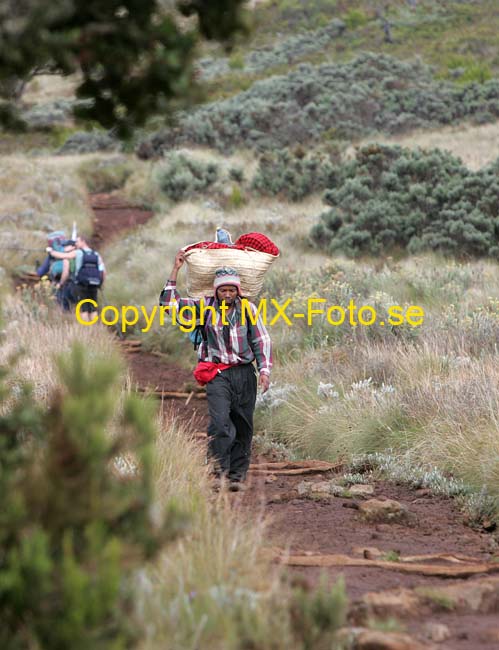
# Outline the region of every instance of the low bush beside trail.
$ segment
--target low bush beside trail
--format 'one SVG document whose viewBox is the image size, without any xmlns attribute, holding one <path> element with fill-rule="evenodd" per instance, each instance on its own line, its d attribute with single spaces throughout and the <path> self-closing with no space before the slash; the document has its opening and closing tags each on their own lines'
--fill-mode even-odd
<svg viewBox="0 0 499 650">
<path fill-rule="evenodd" d="M 86 160 L 79 166 L 78 171 L 85 183 L 89 191 L 93 193 L 106 192 L 110 192 L 123 187 L 136 168 L 136 164 L 124 157 L 110 157 L 112 158 L 93 159 Z"/>
<path fill-rule="evenodd" d="M 302 147 L 297 147 L 293 150 L 286 149 L 273 152 L 266 152 L 260 157 L 258 168 L 252 182 L 252 188 L 262 194 L 271 196 L 280 195 L 291 201 L 299 201 L 311 193 L 323 190 L 334 182 L 336 177 L 336 167 L 330 155 L 313 152 L 308 155 Z"/>
<path fill-rule="evenodd" d="M 205 163 L 178 153 L 172 152 L 166 156 L 164 161 L 158 165 L 155 171 L 155 175 L 157 183 L 165 195 L 173 201 L 177 201 L 185 199 L 191 196 L 202 192 L 211 186 L 217 181 L 219 173 L 219 167 L 214 163 Z"/>
<path fill-rule="evenodd" d="M 482 256 L 497 259 L 499 255 L 499 207 L 496 199 L 499 192 L 499 166 L 497 162 L 476 172 L 470 171 L 456 158 L 442 150 L 413 150 L 375 144 L 360 148 L 355 159 L 339 166 L 324 196 L 331 209 L 321 215 L 319 221 L 311 230 L 311 238 L 319 246 L 351 255 L 388 253 L 392 252 L 413 253 L 433 251 L 460 256 Z"/>
</svg>

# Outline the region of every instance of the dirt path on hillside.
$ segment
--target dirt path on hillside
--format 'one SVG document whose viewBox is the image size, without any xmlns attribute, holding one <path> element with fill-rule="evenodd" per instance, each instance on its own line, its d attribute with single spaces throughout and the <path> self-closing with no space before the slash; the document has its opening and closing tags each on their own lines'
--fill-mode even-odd
<svg viewBox="0 0 499 650">
<path fill-rule="evenodd" d="M 129 366 L 133 384 L 138 387 L 152 391 L 174 393 L 183 393 L 187 396 L 176 398 L 167 398 L 162 400 L 162 407 L 164 411 L 180 417 L 185 421 L 189 421 L 189 427 L 196 431 L 206 430 L 207 414 L 207 406 L 206 399 L 196 397 L 200 392 L 204 397 L 204 391 L 199 391 L 191 371 L 169 362 L 166 355 L 157 355 L 143 351 L 129 356 Z M 192 356 L 193 367 L 195 363 L 195 357 Z"/>
<path fill-rule="evenodd" d="M 355 648 L 366 650 L 436 648 L 463 650 L 499 648 L 499 553 L 495 539 L 488 531 L 471 529 L 453 500 L 433 495 L 427 490 L 414 490 L 382 481 L 370 482 L 366 488 L 353 487 L 346 491 L 340 487 L 341 469 L 302 475 L 282 474 L 289 470 L 261 464 L 271 459 L 255 458 L 256 467 L 251 471 L 246 492 L 230 494 L 233 505 L 251 519 L 265 513 L 269 520 L 269 549 L 275 560 L 300 564 L 328 562 L 354 564 L 359 566 L 330 566 L 324 569 L 312 566 L 288 566 L 286 570 L 297 580 L 311 586 L 316 585 L 323 570 L 332 581 L 344 575 L 350 603 L 350 626 L 367 626 L 373 619 L 397 621 L 400 629 L 410 635 L 409 639 L 400 633 L 360 633 Z M 188 422 L 194 432 L 207 428 L 207 400 L 192 398 L 194 387 L 191 372 L 169 362 L 167 357 L 138 351 L 127 356 L 134 385 L 152 390 L 182 392 L 184 397 L 158 401 L 162 408 L 177 414 Z M 115 198 L 102 196 L 92 199 L 97 218 L 96 238 L 101 246 L 123 229 L 143 224 L 151 217 L 141 210 L 120 204 Z M 460 579 L 422 575 L 420 571 L 432 573 L 436 566 L 448 571 L 476 569 L 482 573 Z M 373 499 L 378 501 L 378 520 L 370 520 L 362 513 Z M 387 515 L 385 509 L 389 498 L 400 506 Z M 447 557 L 422 557 L 437 554 Z M 375 560 L 379 566 L 369 566 Z"/>
<path fill-rule="evenodd" d="M 364 497 L 335 496 L 322 492 L 300 495 L 297 487 L 309 483 L 318 487 L 327 480 L 337 484 L 334 473 L 329 476 L 277 477 L 266 484 L 260 477 L 252 478 L 249 491 L 239 498 L 240 506 L 251 516 L 262 508 L 271 520 L 269 531 L 273 544 L 288 551 L 293 556 L 342 554 L 353 558 L 392 559 L 431 554 L 452 554 L 490 563 L 496 552 L 493 538 L 490 534 L 473 530 L 466 525 L 453 500 L 432 495 L 428 490 L 413 490 L 381 481 L 370 484 L 374 492 Z M 352 604 L 351 624 L 364 624 L 370 616 L 384 619 L 397 618 L 409 632 L 422 641 L 429 635 L 439 635 L 430 625 L 427 634 L 421 634 L 422 624 L 435 623 L 446 625 L 450 635 L 445 647 L 463 650 L 499 648 L 499 573 L 492 580 L 490 596 L 481 600 L 478 594 L 487 582 L 482 576 L 459 580 L 411 575 L 387 568 L 339 567 L 323 569 L 314 567 L 288 567 L 292 574 L 300 576 L 309 584 L 316 584 L 324 569 L 332 580 L 343 574 L 345 578 L 348 596 Z M 358 508 L 371 499 L 393 499 L 406 508 L 410 515 L 408 522 L 394 523 L 366 521 Z M 431 597 L 411 604 L 411 595 L 423 592 Z M 424 560 L 431 566 L 447 564 L 439 560 Z M 377 594 L 376 604 L 370 607 L 373 592 Z M 452 585 L 456 594 L 446 592 Z M 467 591 L 473 586 L 472 597 Z"/>
<path fill-rule="evenodd" d="M 206 401 L 190 395 L 196 387 L 191 371 L 170 362 L 165 355 L 133 350 L 126 353 L 132 380 L 132 384 L 135 388 L 154 392 L 174 392 L 187 393 L 188 397 L 162 400 L 162 407 L 166 412 L 179 415 L 198 431 L 204 427 L 207 415 Z M 105 259 L 105 246 L 118 238 L 132 228 L 140 227 L 153 217 L 153 212 L 128 204 L 115 193 L 92 194 L 89 198 L 94 214 L 92 245 L 102 251 Z"/>
<path fill-rule="evenodd" d="M 144 224 L 153 216 L 153 212 L 128 204 L 122 199 L 114 193 L 107 194 L 102 193 L 90 195 L 90 204 L 94 212 L 93 231 L 91 241 L 91 245 L 97 248 L 108 244 L 115 239 L 128 230 Z"/>
</svg>

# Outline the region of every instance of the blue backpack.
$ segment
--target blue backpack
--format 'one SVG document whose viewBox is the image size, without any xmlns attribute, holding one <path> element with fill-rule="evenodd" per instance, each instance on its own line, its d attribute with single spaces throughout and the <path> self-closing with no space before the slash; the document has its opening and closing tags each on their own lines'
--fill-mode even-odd
<svg viewBox="0 0 499 650">
<path fill-rule="evenodd" d="M 52 281 L 58 281 L 60 278 L 63 271 L 63 260 L 57 260 L 53 259 L 50 264 L 49 276 Z M 62 237 L 58 237 L 52 239 L 50 243 L 51 247 L 56 251 L 60 252 L 64 252 L 64 247 L 61 242 L 66 238 Z"/>
<path fill-rule="evenodd" d="M 189 332 L 188 336 L 190 340 L 193 344 L 194 350 L 197 350 L 202 341 L 206 341 L 207 338 L 204 325 L 196 325 L 193 331 Z"/>
<path fill-rule="evenodd" d="M 193 344 L 194 350 L 197 350 L 200 344 L 207 341 L 207 336 L 205 328 L 206 323 L 202 325 L 198 323 L 193 330 L 188 333 L 188 337 Z M 248 340 L 250 340 L 253 332 L 251 322 L 247 319 L 247 332 Z M 207 303 L 207 305 L 213 305 L 213 301 Z M 211 318 L 208 315 L 207 318 Z"/>
<path fill-rule="evenodd" d="M 82 251 L 83 257 L 81 266 L 78 272 L 75 276 L 75 283 L 81 286 L 88 287 L 101 287 L 102 283 L 102 273 L 99 269 L 99 258 L 97 252 L 91 250 L 89 251 Z"/>
<path fill-rule="evenodd" d="M 189 339 L 193 345 L 194 350 L 197 350 L 202 342 L 207 340 L 207 337 L 205 329 L 205 324 L 196 324 L 195 328 L 190 332 L 187 333 Z M 215 303 L 215 299 L 211 297 L 206 301 L 206 306 L 211 306 Z M 205 318 L 211 318 L 209 311 L 205 316 Z"/>
</svg>

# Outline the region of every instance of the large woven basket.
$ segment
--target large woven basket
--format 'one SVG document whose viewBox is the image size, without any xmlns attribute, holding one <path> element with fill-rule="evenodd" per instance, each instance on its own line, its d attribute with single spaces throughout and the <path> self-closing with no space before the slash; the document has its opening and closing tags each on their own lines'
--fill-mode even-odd
<svg viewBox="0 0 499 650">
<path fill-rule="evenodd" d="M 241 281 L 241 294 L 251 301 L 255 301 L 262 288 L 265 274 L 277 257 L 268 253 L 249 249 L 243 250 L 231 248 L 210 249 L 202 248 L 192 248 L 184 253 L 187 267 L 187 292 L 190 298 L 199 298 L 213 294 L 213 283 L 216 269 L 225 266 L 233 267 L 238 273 Z"/>
</svg>

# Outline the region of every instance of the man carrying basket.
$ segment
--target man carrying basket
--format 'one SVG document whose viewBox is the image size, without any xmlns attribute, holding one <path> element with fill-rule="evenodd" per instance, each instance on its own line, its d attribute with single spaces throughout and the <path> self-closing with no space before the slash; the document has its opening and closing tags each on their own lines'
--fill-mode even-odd
<svg viewBox="0 0 499 650">
<path fill-rule="evenodd" d="M 197 317 L 203 313 L 205 322 L 202 333 L 202 341 L 198 349 L 198 365 L 194 374 L 199 383 L 206 384 L 207 398 L 210 420 L 208 428 L 208 454 L 214 460 L 216 477 L 229 480 L 229 489 L 236 491 L 241 489 L 249 468 L 253 427 L 253 418 L 257 389 L 257 380 L 253 362 L 255 360 L 259 375 L 259 382 L 264 393 L 269 387 L 272 358 L 271 339 L 254 304 L 248 301 L 243 315 L 240 277 L 232 267 L 223 267 L 216 270 L 213 284 L 214 294 L 203 299 L 191 298 L 181 298 L 176 287 L 177 274 L 184 261 L 184 251 L 178 251 L 170 277 L 161 293 L 159 302 L 162 307 L 179 309 L 188 306 L 194 308 Z"/>
</svg>

